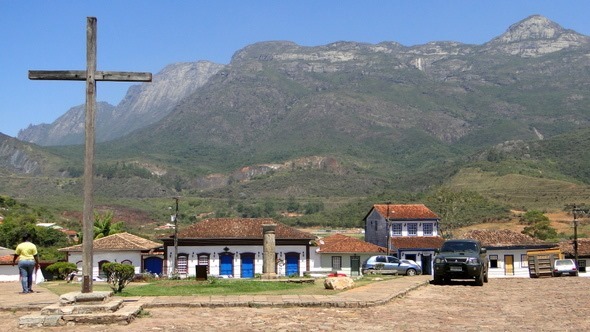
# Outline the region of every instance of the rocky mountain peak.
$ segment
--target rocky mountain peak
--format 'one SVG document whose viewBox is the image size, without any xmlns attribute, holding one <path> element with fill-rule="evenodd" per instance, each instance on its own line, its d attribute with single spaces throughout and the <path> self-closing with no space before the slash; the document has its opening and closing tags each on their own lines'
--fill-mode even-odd
<svg viewBox="0 0 590 332">
<path fill-rule="evenodd" d="M 206 84 L 209 78 L 226 66 L 207 61 L 173 63 L 155 75 L 152 82 L 144 84 L 131 86 L 123 100 L 116 107 L 104 102 L 97 103 L 97 117 L 96 136 L 97 142 L 108 141 L 125 135 L 136 129 L 147 126 L 158 121 L 170 113 L 177 104 L 184 98 L 190 95 Z M 82 144 L 84 140 L 84 105 L 79 105 L 71 109 L 51 124 L 32 125 L 18 133 L 18 139 L 44 146 L 59 145 Z"/>
<path fill-rule="evenodd" d="M 502 42 L 509 43 L 535 39 L 554 39 L 567 31 L 556 23 L 543 16 L 538 15 L 534 15 L 510 26 L 507 32 L 500 36 L 497 40 Z"/>
<path fill-rule="evenodd" d="M 536 57 L 555 52 L 568 48 L 581 46 L 590 44 L 590 38 L 586 36 L 569 29 L 565 29 L 558 24 L 541 15 L 534 15 L 510 26 L 506 32 L 487 43 L 484 48 L 485 52 L 498 53 L 505 53 L 527 57 Z"/>
</svg>

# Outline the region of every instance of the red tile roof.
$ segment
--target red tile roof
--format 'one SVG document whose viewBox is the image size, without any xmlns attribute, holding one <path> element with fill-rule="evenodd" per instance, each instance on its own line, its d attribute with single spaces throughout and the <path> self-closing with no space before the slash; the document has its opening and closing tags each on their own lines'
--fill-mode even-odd
<svg viewBox="0 0 590 332">
<path fill-rule="evenodd" d="M 590 256 L 590 238 L 578 238 L 578 256 Z M 559 245 L 561 252 L 569 256 L 575 256 L 574 243 L 573 239 L 568 241 L 560 242 Z"/>
<path fill-rule="evenodd" d="M 186 239 L 263 239 L 263 231 L 262 226 L 266 224 L 276 224 L 275 235 L 275 239 L 314 239 L 317 237 L 309 233 L 301 231 L 294 228 L 277 222 L 271 218 L 211 218 L 193 224 L 179 232 L 178 237 Z"/>
<path fill-rule="evenodd" d="M 406 220 L 429 219 L 439 219 L 439 217 L 433 212 L 423 204 L 376 204 L 372 207 L 385 218 L 389 217 L 389 219 L 396 220 Z"/>
<path fill-rule="evenodd" d="M 6 255 L 0 256 L 0 265 L 11 265 L 13 261 L 14 255 L 10 254 L 8 255 Z M 15 266 L 15 268 L 18 273 L 18 270 Z"/>
<path fill-rule="evenodd" d="M 74 236 L 78 235 L 78 232 L 74 231 L 75 230 L 64 229 L 60 229 L 61 232 L 69 236 Z"/>
<path fill-rule="evenodd" d="M 385 253 L 387 249 L 383 247 L 370 243 L 361 240 L 357 238 L 352 237 L 340 234 L 337 234 L 324 238 L 319 241 L 320 244 L 319 247 L 320 253 Z"/>
<path fill-rule="evenodd" d="M 162 244 L 125 232 L 111 235 L 93 240 L 93 250 L 106 251 L 127 251 L 148 250 L 158 248 L 162 246 Z M 82 244 L 59 249 L 59 251 L 82 251 Z"/>
<path fill-rule="evenodd" d="M 437 249 L 441 247 L 444 240 L 442 237 L 434 236 L 395 236 L 391 238 L 392 247 L 396 249 Z"/>
<path fill-rule="evenodd" d="M 481 242 L 483 246 L 506 246 L 521 245 L 544 244 L 547 242 L 531 237 L 527 235 L 509 230 L 470 230 L 457 238 L 464 238 L 477 240 Z"/>
<path fill-rule="evenodd" d="M 15 251 L 11 249 L 0 247 L 0 265 L 11 265 L 13 261 Z M 18 268 L 17 271 L 18 273 Z"/>
</svg>

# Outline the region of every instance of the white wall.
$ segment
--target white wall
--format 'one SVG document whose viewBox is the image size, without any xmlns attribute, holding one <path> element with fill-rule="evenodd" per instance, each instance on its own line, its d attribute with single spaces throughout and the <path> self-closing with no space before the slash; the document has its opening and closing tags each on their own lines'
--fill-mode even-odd
<svg viewBox="0 0 590 332">
<path fill-rule="evenodd" d="M 130 260 L 135 269 L 135 274 L 141 273 L 141 268 L 142 264 L 141 257 L 141 253 L 138 251 L 94 251 L 93 256 L 93 271 L 92 273 L 93 277 L 97 277 L 99 274 L 99 270 L 98 266 L 99 262 L 104 261 L 114 262 L 121 263 L 126 260 Z M 76 264 L 81 272 L 83 264 L 82 264 L 83 256 L 81 252 L 71 252 L 68 256 L 68 262 Z"/>
<path fill-rule="evenodd" d="M 0 265 L 0 282 L 17 281 L 19 281 L 19 272 L 18 267 L 16 264 L 15 266 L 9 265 Z"/>
<path fill-rule="evenodd" d="M 488 258 L 495 256 L 497 256 L 497 268 L 489 268 L 489 277 L 529 277 L 528 264 L 526 257 L 527 249 L 499 250 L 493 250 L 488 248 L 487 254 Z M 512 272 L 508 271 L 506 261 L 506 255 L 513 255 L 513 265 L 514 271 Z"/>
<path fill-rule="evenodd" d="M 255 253 L 254 266 L 254 274 L 261 274 L 263 271 L 263 246 L 231 245 L 231 246 L 212 246 L 208 247 L 200 246 L 178 246 L 178 255 L 188 254 L 188 276 L 196 276 L 196 266 L 198 263 L 198 254 L 209 254 L 209 271 L 210 275 L 219 276 L 220 264 L 219 253 L 223 253 L 225 247 L 229 249 L 228 253 L 234 254 L 233 269 L 234 273 L 232 277 L 239 278 L 241 274 L 241 260 L 240 255 L 244 253 Z M 299 253 L 299 270 L 301 275 L 307 270 L 306 265 L 306 246 L 276 246 L 275 251 L 279 258 L 284 258 L 286 253 L 294 252 Z M 174 262 L 172 258 L 174 253 L 174 247 L 169 245 L 165 254 L 165 258 L 168 262 L 168 274 L 172 273 Z M 279 265 L 276 272 L 280 276 L 284 276 L 287 267 Z"/>
<path fill-rule="evenodd" d="M 397 222 L 391 221 L 391 229 L 393 232 L 394 224 L 401 225 L 401 234 L 391 234 L 391 236 L 438 236 L 438 223 L 435 221 L 427 221 L 425 222 L 421 221 L 401 222 Z M 416 235 L 410 235 L 408 229 L 410 224 L 415 224 L 417 229 Z M 432 234 L 424 234 L 424 227 L 426 223 L 432 226 Z"/>
<path fill-rule="evenodd" d="M 339 273 L 343 273 L 348 276 L 352 276 L 351 265 L 351 256 L 359 256 L 359 270 L 361 269 L 362 264 L 365 260 L 371 256 L 375 255 L 374 253 L 370 254 L 336 253 L 327 253 L 319 254 L 314 251 L 316 258 L 314 258 L 315 265 L 310 272 L 315 273 L 313 272 L 325 274 L 333 272 L 332 265 L 332 259 L 335 255 L 341 257 L 341 269 L 338 270 Z M 359 275 L 363 273 L 359 271 Z"/>
</svg>

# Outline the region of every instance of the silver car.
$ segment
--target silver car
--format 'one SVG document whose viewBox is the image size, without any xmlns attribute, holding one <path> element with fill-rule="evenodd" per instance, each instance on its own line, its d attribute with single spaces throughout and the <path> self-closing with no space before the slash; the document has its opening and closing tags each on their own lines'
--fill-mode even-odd
<svg viewBox="0 0 590 332">
<path fill-rule="evenodd" d="M 559 259 L 554 262 L 553 276 L 558 277 L 564 275 L 562 274 L 566 274 L 574 276 L 578 276 L 578 270 L 574 262 L 574 260 L 570 259 Z"/>
<path fill-rule="evenodd" d="M 363 274 L 384 273 L 394 273 L 406 275 L 410 276 L 422 274 L 422 270 L 420 266 L 413 261 L 409 260 L 401 260 L 396 257 L 392 256 L 380 255 L 370 257 L 362 264 L 362 270 Z"/>
</svg>

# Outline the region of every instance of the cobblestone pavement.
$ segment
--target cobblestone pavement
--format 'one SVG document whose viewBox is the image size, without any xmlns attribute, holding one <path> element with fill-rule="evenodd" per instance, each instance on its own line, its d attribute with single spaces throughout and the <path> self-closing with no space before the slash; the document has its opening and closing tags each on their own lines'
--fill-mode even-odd
<svg viewBox="0 0 590 332">
<path fill-rule="evenodd" d="M 242 308 L 238 307 L 218 308 L 149 308 L 147 313 L 126 326 L 113 325 L 73 326 L 38 329 L 44 331 L 254 331 L 386 331 L 579 331 L 590 330 L 590 278 L 563 277 L 535 279 L 493 279 L 481 288 L 467 283 L 457 283 L 442 286 L 428 285 L 409 292 L 405 297 L 395 299 L 387 304 L 366 308 Z M 0 327 L 7 331 L 15 330 L 18 319 L 24 312 L 0 312 Z"/>
</svg>

